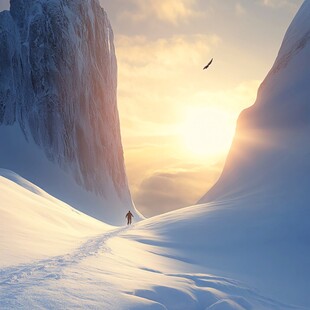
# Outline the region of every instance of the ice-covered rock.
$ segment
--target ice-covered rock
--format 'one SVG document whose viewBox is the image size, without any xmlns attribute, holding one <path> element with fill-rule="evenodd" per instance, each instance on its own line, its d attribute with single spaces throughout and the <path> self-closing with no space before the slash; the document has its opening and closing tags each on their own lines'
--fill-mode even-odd
<svg viewBox="0 0 310 310">
<path fill-rule="evenodd" d="M 53 194 L 87 213 L 114 223 L 120 223 L 126 209 L 133 208 L 125 172 L 116 97 L 117 83 L 117 65 L 113 42 L 113 33 L 106 13 L 96 0 L 10 0 L 10 11 L 0 12 L 0 146 L 1 150 L 0 166 L 14 171 Z"/>
</svg>

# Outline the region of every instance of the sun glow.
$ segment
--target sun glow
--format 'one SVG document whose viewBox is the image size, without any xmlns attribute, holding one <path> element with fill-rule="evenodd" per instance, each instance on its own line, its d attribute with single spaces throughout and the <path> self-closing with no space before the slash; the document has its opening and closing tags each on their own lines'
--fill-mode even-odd
<svg viewBox="0 0 310 310">
<path fill-rule="evenodd" d="M 187 111 L 184 122 L 181 127 L 181 135 L 183 143 L 186 149 L 191 155 L 198 156 L 216 156 L 221 155 L 227 152 L 231 144 L 235 128 L 235 117 L 228 112 L 215 108 L 194 108 L 194 109 Z"/>
</svg>

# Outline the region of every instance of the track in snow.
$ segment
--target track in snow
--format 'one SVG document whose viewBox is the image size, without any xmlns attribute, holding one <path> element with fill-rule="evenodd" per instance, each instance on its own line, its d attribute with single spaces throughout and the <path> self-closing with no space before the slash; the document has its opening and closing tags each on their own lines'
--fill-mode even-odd
<svg viewBox="0 0 310 310">
<path fill-rule="evenodd" d="M 70 308 L 82 309 L 86 308 L 93 309 L 98 309 L 98 305 L 105 304 L 112 304 L 111 309 L 125 309 L 125 306 L 117 306 L 118 297 L 110 286 L 109 282 L 103 281 L 92 277 L 93 273 L 86 275 L 79 264 L 87 258 L 110 252 L 109 247 L 105 244 L 108 240 L 121 234 L 130 227 L 124 227 L 90 238 L 79 247 L 71 253 L 36 261 L 32 263 L 0 269 L 0 309 L 47 309 Z M 238 282 L 220 277 L 202 274 L 163 274 L 159 271 L 141 268 L 139 275 L 142 276 L 142 270 L 150 274 L 144 275 L 149 279 L 155 273 L 162 274 L 163 283 L 159 285 L 154 283 L 153 287 L 149 289 L 138 288 L 133 291 L 128 291 L 124 294 L 132 296 L 151 302 L 150 309 L 172 309 L 256 309 L 258 304 L 261 309 L 301 309 L 282 304 L 261 296 L 253 291 L 241 286 Z M 53 280 L 69 279 L 71 283 L 83 283 L 81 290 L 76 292 L 74 287 L 68 290 L 66 286 L 67 282 L 50 286 Z M 93 293 L 98 300 L 95 307 L 87 298 Z M 171 285 L 172 279 L 179 279 L 184 285 Z M 76 305 L 72 303 L 77 294 L 79 298 Z M 52 294 L 47 296 L 48 292 Z"/>
<path fill-rule="evenodd" d="M 52 279 L 61 279 L 63 272 L 66 267 L 70 267 L 77 264 L 88 257 L 97 255 L 100 253 L 109 251 L 109 248 L 105 245 L 107 240 L 124 232 L 128 227 L 117 229 L 107 233 L 102 234 L 93 238 L 89 239 L 73 252 L 68 254 L 53 257 L 33 262 L 33 263 L 0 269 L 0 286 L 11 285 L 37 281 L 42 281 Z"/>
</svg>

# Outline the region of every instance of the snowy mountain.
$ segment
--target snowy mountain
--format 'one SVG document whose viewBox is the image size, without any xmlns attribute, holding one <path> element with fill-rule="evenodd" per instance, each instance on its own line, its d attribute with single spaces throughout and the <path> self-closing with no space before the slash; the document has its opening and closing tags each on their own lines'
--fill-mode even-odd
<svg viewBox="0 0 310 310">
<path fill-rule="evenodd" d="M 310 1 L 306 0 L 287 32 L 275 64 L 260 87 L 256 103 L 242 113 L 239 119 L 235 137 L 222 175 L 216 185 L 202 199 L 198 205 L 168 213 L 139 222 L 130 227 L 114 228 L 101 223 L 73 209 L 14 173 L 0 169 L 0 286 L 0 309 L 28 308 L 33 309 L 187 309 L 237 310 L 260 309 L 309 309 L 310 266 L 309 191 L 309 114 L 310 46 L 308 38 L 310 31 Z M 26 141 L 16 122 L 13 126 L 2 126 L 0 141 L 11 135 L 14 139 L 7 138 L 8 147 L 17 151 L 11 153 L 13 158 L 20 155 L 20 162 L 30 154 L 37 165 L 44 164 L 52 179 L 62 173 L 53 162 L 42 156 L 42 148 Z M 22 144 L 15 145 L 15 138 Z"/>
<path fill-rule="evenodd" d="M 116 100 L 117 76 L 117 66 L 113 42 L 113 33 L 106 13 L 100 6 L 97 0 L 11 0 L 10 11 L 0 12 L 0 167 L 12 170 L 61 199 L 89 214 L 117 225 L 123 221 L 124 213 L 133 208 L 125 173 Z"/>
</svg>

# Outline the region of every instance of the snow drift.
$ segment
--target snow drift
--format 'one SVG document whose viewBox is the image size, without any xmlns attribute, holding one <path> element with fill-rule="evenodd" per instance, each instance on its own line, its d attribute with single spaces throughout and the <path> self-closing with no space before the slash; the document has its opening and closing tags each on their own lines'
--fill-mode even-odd
<svg viewBox="0 0 310 310">
<path fill-rule="evenodd" d="M 126 179 L 116 100 L 117 74 L 117 66 L 113 42 L 113 33 L 106 13 L 100 6 L 97 0 L 78 1 L 50 0 L 11 0 L 10 11 L 0 12 L 0 146 L 1 150 L 0 166 L 14 171 L 48 191 L 55 196 L 96 217 L 118 224 L 125 211 L 133 207 Z"/>
</svg>

